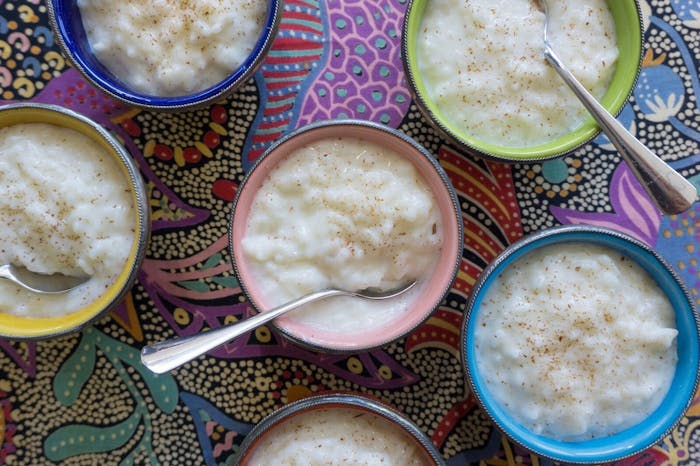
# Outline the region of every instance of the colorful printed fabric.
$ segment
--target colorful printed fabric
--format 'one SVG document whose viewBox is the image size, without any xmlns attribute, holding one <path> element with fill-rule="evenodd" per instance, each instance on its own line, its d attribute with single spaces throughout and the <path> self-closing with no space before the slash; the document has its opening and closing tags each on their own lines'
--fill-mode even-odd
<svg viewBox="0 0 700 466">
<path fill-rule="evenodd" d="M 38 0 L 0 0 L 0 91 L 4 101 L 53 102 L 92 117 L 119 136 L 133 156 L 147 185 L 153 231 L 148 253 L 134 288 L 111 315 L 81 333 L 42 342 L 0 341 L 0 463 L 27 465 L 60 464 L 105 465 L 228 465 L 245 435 L 263 416 L 300 397 L 329 390 L 347 390 L 373 395 L 402 410 L 429 436 L 450 465 L 550 465 L 503 438 L 477 406 L 465 384 L 459 358 L 459 330 L 467 296 L 480 271 L 507 245 L 530 232 L 560 224 L 584 223 L 614 227 L 655 246 L 682 275 L 698 304 L 700 300 L 700 203 L 680 216 L 662 216 L 603 135 L 567 157 L 538 164 L 503 165 L 462 153 L 440 137 L 411 101 L 400 60 L 400 38 L 406 0 L 286 0 L 279 33 L 261 70 L 232 97 L 203 110 L 177 114 L 161 114 L 130 108 L 111 100 L 92 87 L 62 58 L 48 24 L 46 4 Z M 380 350 L 340 356 L 317 353 L 296 346 L 266 325 L 167 375 L 155 376 L 141 365 L 138 352 L 146 344 L 177 335 L 190 335 L 252 314 L 231 266 L 227 237 L 231 203 L 240 182 L 255 160 L 280 136 L 313 120 L 356 117 L 399 128 L 438 157 L 457 191 L 463 213 L 465 244 L 461 271 L 449 296 L 432 317 L 407 337 Z M 642 0 L 647 48 L 636 91 L 619 119 L 696 185 L 700 182 L 700 120 L 699 116 L 700 3 L 692 0 Z M 700 463 L 700 408 L 695 402 L 679 426 L 656 446 L 618 464 L 631 465 L 688 465 Z"/>
</svg>

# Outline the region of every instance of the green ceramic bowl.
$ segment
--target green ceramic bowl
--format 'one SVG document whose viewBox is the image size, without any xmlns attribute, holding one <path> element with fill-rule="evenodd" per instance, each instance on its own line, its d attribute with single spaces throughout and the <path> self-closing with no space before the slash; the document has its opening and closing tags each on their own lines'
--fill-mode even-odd
<svg viewBox="0 0 700 466">
<path fill-rule="evenodd" d="M 601 130 L 591 116 L 583 122 L 578 128 L 561 137 L 539 145 L 524 147 L 511 147 L 488 143 L 469 133 L 468 129 L 460 127 L 449 121 L 430 97 L 418 65 L 417 50 L 417 42 L 422 30 L 421 26 L 423 15 L 431 0 L 410 0 L 403 25 L 402 58 L 406 75 L 414 100 L 427 118 L 450 139 L 463 149 L 474 154 L 505 162 L 533 162 L 559 157 L 580 147 L 594 138 Z M 642 20 L 639 3 L 635 0 L 608 0 L 608 6 L 614 18 L 618 42 L 619 58 L 610 86 L 601 101 L 602 105 L 613 115 L 617 115 L 626 103 L 635 85 L 641 64 L 642 50 Z"/>
</svg>

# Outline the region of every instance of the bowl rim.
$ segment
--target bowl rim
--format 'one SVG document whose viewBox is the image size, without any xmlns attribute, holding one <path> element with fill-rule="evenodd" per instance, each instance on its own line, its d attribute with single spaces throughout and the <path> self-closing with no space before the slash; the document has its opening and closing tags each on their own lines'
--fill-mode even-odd
<svg viewBox="0 0 700 466">
<path fill-rule="evenodd" d="M 601 129 L 589 114 L 575 131 L 581 131 L 583 136 L 567 141 L 564 136 L 541 144 L 522 148 L 497 145 L 480 140 L 478 137 L 469 135 L 467 131 L 457 132 L 451 128 L 452 124 L 446 124 L 444 120 L 448 120 L 437 113 L 438 107 L 419 90 L 423 81 L 417 69 L 417 59 L 412 52 L 416 48 L 412 41 L 414 39 L 413 28 L 417 9 L 431 0 L 409 0 L 402 27 L 401 50 L 401 59 L 409 91 L 417 107 L 426 120 L 448 140 L 460 149 L 476 156 L 503 163 L 536 163 L 563 157 L 583 147 L 601 134 Z M 634 91 L 641 71 L 644 51 L 644 33 L 643 14 L 639 0 L 627 0 L 629 4 L 628 8 L 635 7 L 637 27 L 633 30 L 625 29 L 626 34 L 631 35 L 631 39 L 634 43 L 634 49 L 638 50 L 634 75 L 630 75 L 629 88 L 616 96 L 612 103 L 614 107 L 608 104 L 602 104 L 615 118 L 623 111 Z M 563 141 L 549 148 L 547 147 L 559 140 Z M 616 20 L 616 32 L 621 33 Z M 608 4 L 615 0 L 607 0 Z"/>
<path fill-rule="evenodd" d="M 0 121 L 3 114 L 24 114 L 8 125 L 0 124 L 0 128 L 12 126 L 16 124 L 46 123 L 75 130 L 99 143 L 120 167 L 128 183 L 134 204 L 135 228 L 134 240 L 126 263 L 117 280 L 123 282 L 119 289 L 112 291 L 113 285 L 95 301 L 104 300 L 104 304 L 95 312 L 83 316 L 82 313 L 95 303 L 94 301 L 86 306 L 67 314 L 55 317 L 22 317 L 3 313 L 0 320 L 0 338 L 32 341 L 58 337 L 79 331 L 105 316 L 126 296 L 136 279 L 146 254 L 151 230 L 150 214 L 144 181 L 131 155 L 113 134 L 97 122 L 73 110 L 53 104 L 22 102 L 0 105 Z M 21 333 L 11 333 L 8 329 L 21 330 Z"/>
<path fill-rule="evenodd" d="M 688 289 L 678 274 L 654 248 L 622 232 L 606 227 L 581 224 L 572 224 L 553 227 L 536 232 L 513 243 L 497 256 L 482 272 L 470 293 L 462 324 L 460 340 L 460 353 L 463 369 L 471 392 L 487 416 L 501 432 L 517 444 L 541 456 L 552 460 L 578 464 L 605 463 L 625 459 L 649 448 L 671 432 L 680 422 L 691 403 L 700 383 L 700 367 L 698 363 L 700 351 L 700 320 Z M 474 350 L 474 326 L 478 310 L 474 307 L 488 288 L 493 277 L 518 258 L 537 248 L 555 244 L 582 242 L 599 244 L 624 253 L 648 272 L 657 283 L 662 279 L 651 274 L 650 267 L 663 272 L 665 288 L 659 283 L 674 304 L 674 312 L 679 333 L 677 339 L 688 340 L 688 353 L 678 360 L 671 387 L 658 408 L 636 425 L 608 436 L 589 440 L 565 442 L 534 434 L 516 421 L 492 399 L 479 373 Z M 674 388 L 679 377 L 683 383 L 680 395 Z M 658 413 L 667 405 L 673 406 L 673 413 Z M 687 369 L 679 376 L 678 367 Z M 672 297 L 667 290 L 674 287 Z M 687 325 L 679 325 L 679 321 Z"/>
<path fill-rule="evenodd" d="M 448 280 L 432 305 L 414 325 L 397 335 L 388 335 L 372 344 L 345 348 L 328 346 L 316 341 L 304 339 L 299 335 L 292 334 L 273 320 L 271 324 L 287 338 L 300 346 L 311 350 L 338 354 L 372 350 L 389 344 L 408 334 L 428 319 L 449 293 L 460 270 L 464 237 L 462 215 L 456 192 L 447 174 L 433 155 L 420 144 L 402 131 L 375 122 L 357 119 L 332 119 L 318 121 L 304 125 L 276 140 L 254 163 L 238 187 L 233 202 L 229 220 L 228 243 L 233 268 L 241 287 L 249 302 L 257 312 L 260 312 L 259 304 L 252 299 L 252 294 L 244 278 L 237 258 L 239 249 L 236 244 L 234 229 L 239 205 L 241 201 L 242 194 L 257 170 L 266 159 L 277 153 L 277 149 L 301 135 L 320 129 L 350 127 L 378 133 L 390 138 L 394 138 L 408 145 L 430 165 L 439 179 L 451 204 L 449 208 L 452 214 L 448 221 L 454 220 L 456 250 L 454 261 L 450 265 L 450 272 Z M 449 226 L 443 217 L 443 229 Z M 286 157 L 289 152 L 280 152 Z"/>
<path fill-rule="evenodd" d="M 342 409 L 347 408 L 370 412 L 397 426 L 400 430 L 407 434 L 419 444 L 437 466 L 445 466 L 445 461 L 437 449 L 426 434 L 402 412 L 380 399 L 363 394 L 349 391 L 331 391 L 333 392 L 318 393 L 290 402 L 269 414 L 259 421 L 245 437 L 234 457 L 234 464 L 238 464 L 254 451 L 250 449 L 259 441 L 263 439 L 269 430 L 283 423 L 298 413 L 310 412 L 317 409 Z"/>
<path fill-rule="evenodd" d="M 88 62 L 77 46 L 80 41 L 68 34 L 71 28 L 65 15 L 71 15 L 70 7 L 75 6 L 75 0 L 50 0 L 46 2 L 50 24 L 59 47 L 69 61 L 89 83 L 117 101 L 146 110 L 169 112 L 177 112 L 204 108 L 217 101 L 225 98 L 241 87 L 260 67 L 272 46 L 279 28 L 283 7 L 283 0 L 266 0 L 268 10 L 262 30 L 253 50 L 240 65 L 222 80 L 207 88 L 190 94 L 166 97 L 146 94 L 132 90 L 104 67 L 97 72 Z M 77 10 L 74 14 L 81 17 Z M 98 62 L 97 57 L 92 58 Z"/>
</svg>

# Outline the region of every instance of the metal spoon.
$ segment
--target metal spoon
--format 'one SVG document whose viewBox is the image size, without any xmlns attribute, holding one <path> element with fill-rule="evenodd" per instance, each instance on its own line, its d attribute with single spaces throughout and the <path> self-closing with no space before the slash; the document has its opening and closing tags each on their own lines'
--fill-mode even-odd
<svg viewBox="0 0 700 466">
<path fill-rule="evenodd" d="M 323 290 L 309 294 L 291 302 L 261 313 L 247 319 L 194 335 L 167 340 L 144 347 L 141 353 L 141 361 L 147 368 L 156 373 L 164 373 L 176 368 L 217 347 L 275 318 L 309 303 L 334 296 L 350 296 L 373 300 L 382 300 L 392 298 L 404 293 L 416 285 L 415 281 L 395 289 L 383 291 L 372 288 L 356 291 L 351 291 L 336 289 Z"/>
<path fill-rule="evenodd" d="M 11 264 L 0 265 L 0 277 L 9 280 L 22 287 L 32 292 L 42 294 L 55 294 L 64 293 L 78 286 L 88 280 L 90 277 L 77 277 L 60 274 L 43 274 L 31 271 L 24 267 Z"/>
<path fill-rule="evenodd" d="M 544 35 L 544 57 L 559 74 L 587 109 L 630 167 L 635 175 L 662 212 L 669 214 L 677 214 L 688 210 L 699 197 L 695 186 L 673 169 L 638 140 L 602 106 L 574 76 L 567 68 L 549 43 L 547 32 L 549 23 L 548 0 L 532 0 L 538 9 L 545 14 Z"/>
</svg>

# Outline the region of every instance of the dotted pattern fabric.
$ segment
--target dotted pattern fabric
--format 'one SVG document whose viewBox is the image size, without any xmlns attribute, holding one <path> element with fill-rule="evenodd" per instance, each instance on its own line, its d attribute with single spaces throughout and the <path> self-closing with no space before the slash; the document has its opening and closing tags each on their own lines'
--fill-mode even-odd
<svg viewBox="0 0 700 466">
<path fill-rule="evenodd" d="M 501 435 L 483 414 L 468 391 L 459 361 L 459 330 L 467 296 L 480 271 L 507 245 L 530 232 L 560 224 L 584 223 L 614 227 L 654 246 L 682 275 L 697 305 L 700 291 L 700 205 L 679 216 L 661 216 L 603 135 L 567 157 L 538 164 L 503 165 L 464 154 L 441 138 L 412 102 L 400 61 L 400 36 L 406 0 L 286 0 L 278 35 L 265 62 L 252 79 L 228 99 L 201 110 L 177 114 L 162 114 L 128 108 L 93 89 L 64 59 L 48 26 L 46 4 L 38 0 L 0 0 L 0 93 L 3 101 L 54 102 L 95 119 L 120 137 L 138 165 L 147 186 L 153 230 L 148 253 L 133 289 L 111 315 L 80 333 L 42 342 L 0 342 L 0 463 L 26 465 L 62 464 L 81 465 L 227 465 L 250 428 L 267 414 L 298 398 L 331 390 L 345 390 L 376 396 L 401 410 L 427 434 L 450 465 L 543 465 L 552 463 L 530 454 Z M 253 314 L 233 272 L 227 243 L 228 221 L 235 191 L 252 164 L 277 138 L 309 122 L 347 117 L 371 120 L 402 130 L 438 157 L 457 191 L 465 229 L 464 261 L 452 291 L 428 321 L 404 338 L 381 349 L 349 355 L 323 355 L 295 345 L 266 325 L 167 375 L 154 376 L 139 363 L 139 350 L 146 344 L 178 335 L 191 335 Z M 691 0 L 643 0 L 646 49 L 638 85 L 619 118 L 629 129 L 697 186 L 700 179 L 700 137 L 698 59 L 700 55 L 700 4 Z M 679 426 L 657 445 L 619 465 L 691 465 L 700 463 L 700 411 L 696 399 Z"/>
</svg>

